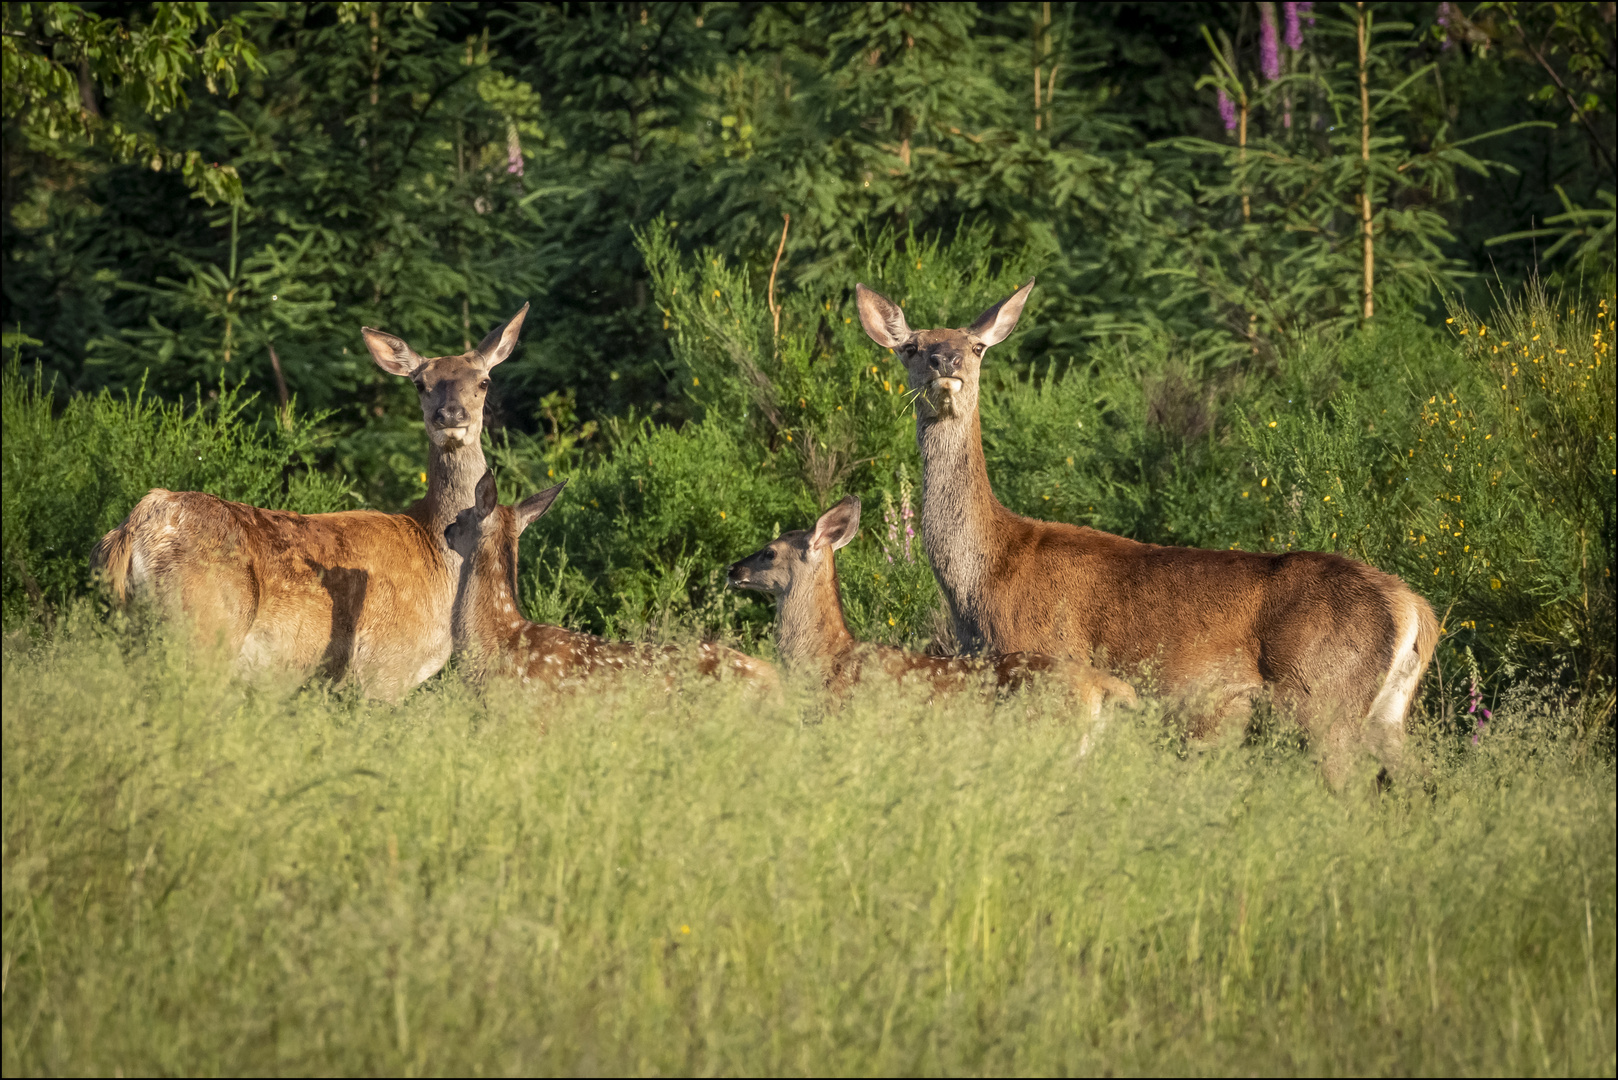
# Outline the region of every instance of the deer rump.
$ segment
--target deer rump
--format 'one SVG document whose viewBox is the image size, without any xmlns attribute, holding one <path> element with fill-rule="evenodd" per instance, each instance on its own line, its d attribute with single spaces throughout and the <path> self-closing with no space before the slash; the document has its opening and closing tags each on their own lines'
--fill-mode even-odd
<svg viewBox="0 0 1618 1080">
<path fill-rule="evenodd" d="M 137 597 L 152 602 L 167 615 L 184 614 L 202 644 L 221 644 L 242 671 L 283 668 L 356 681 L 371 696 L 396 698 L 437 671 L 451 654 L 450 616 L 454 597 L 452 576 L 437 545 L 414 517 L 363 510 L 311 515 L 262 509 L 200 493 L 152 489 L 97 546 L 90 561 L 119 605 Z"/>
<path fill-rule="evenodd" d="M 1305 723 L 1331 710 L 1344 719 L 1366 718 L 1399 724 L 1436 645 L 1437 625 L 1429 606 L 1397 578 L 1353 559 L 1321 552 L 1255 553 L 1152 545 L 1082 527 L 1033 520 L 1002 512 L 998 525 L 1001 559 L 983 569 L 998 588 L 973 595 L 947 595 L 957 633 L 997 652 L 1036 651 L 1094 659 L 1112 669 L 1150 672 L 1169 693 L 1206 698 L 1210 720 L 1247 707 L 1267 687 Z"/>
</svg>

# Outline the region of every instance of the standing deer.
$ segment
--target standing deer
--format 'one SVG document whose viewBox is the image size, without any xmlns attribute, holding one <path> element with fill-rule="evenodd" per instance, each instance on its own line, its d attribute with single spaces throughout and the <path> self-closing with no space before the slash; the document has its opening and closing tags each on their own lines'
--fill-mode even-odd
<svg viewBox="0 0 1618 1080">
<path fill-rule="evenodd" d="M 1161 686 L 1173 695 L 1200 699 L 1209 724 L 1245 711 L 1266 691 L 1308 727 L 1329 732 L 1340 722 L 1371 721 L 1370 737 L 1385 754 L 1397 753 L 1405 714 L 1436 646 L 1437 626 L 1429 605 L 1396 577 L 1336 554 L 1309 552 L 1273 554 L 1157 546 L 1073 525 L 1036 520 L 1012 513 L 996 500 L 987 475 L 979 416 L 979 372 L 984 352 L 1013 332 L 1033 285 L 1032 280 L 964 329 L 911 330 L 899 306 L 861 284 L 855 289 L 858 314 L 869 337 L 900 356 L 916 399 L 917 436 L 923 463 L 924 545 L 944 595 L 956 639 L 966 650 L 997 652 L 1028 650 L 1101 661 L 1116 669 L 1153 668 Z"/>
<path fill-rule="evenodd" d="M 881 671 L 897 681 L 920 680 L 938 693 L 953 693 L 986 683 L 990 674 L 999 689 L 1016 690 L 1038 675 L 1061 680 L 1092 716 L 1098 716 L 1105 701 L 1134 705 L 1136 697 L 1132 687 L 1084 662 L 1027 652 L 1005 653 L 984 658 L 934 657 L 889 646 L 856 642 L 846 627 L 835 563 L 835 552 L 850 543 L 858 533 L 861 505 L 858 497 L 848 496 L 823 514 L 812 530 L 789 531 L 729 569 L 729 585 L 773 595 L 777 608 L 777 648 L 787 669 L 808 673 L 839 696 L 861 681 L 867 670 Z"/>
<path fill-rule="evenodd" d="M 518 547 L 522 531 L 548 511 L 567 481 L 531 496 L 514 506 L 498 505 L 494 474 L 486 473 L 477 485 L 474 504 L 461 512 L 445 531 L 446 541 L 461 559 L 461 578 L 453 613 L 454 643 L 457 653 L 468 658 L 475 676 L 510 675 L 526 684 L 537 681 L 558 689 L 576 688 L 592 677 L 629 670 L 670 675 L 686 654 L 678 647 L 607 641 L 589 634 L 529 621 L 520 614 L 517 579 Z M 728 648 L 704 641 L 697 648 L 692 671 L 710 677 L 736 676 L 763 687 L 774 687 L 779 681 L 771 665 Z"/>
<path fill-rule="evenodd" d="M 200 493 L 152 489 L 97 546 L 91 560 L 118 604 L 141 593 L 171 614 L 184 614 L 203 641 L 220 641 L 242 672 L 271 667 L 322 672 L 336 681 L 352 680 L 371 696 L 394 700 L 442 668 L 452 649 L 451 616 L 461 561 L 444 541 L 444 529 L 473 498 L 476 483 L 486 470 L 480 437 L 490 370 L 511 355 L 528 309 L 526 304 L 510 321 L 492 331 L 475 350 L 461 355 L 424 359 L 400 338 L 366 327 L 361 332 L 372 358 L 382 370 L 414 381 L 430 443 L 426 496 L 402 514 L 356 511 L 306 515 L 258 508 Z"/>
</svg>

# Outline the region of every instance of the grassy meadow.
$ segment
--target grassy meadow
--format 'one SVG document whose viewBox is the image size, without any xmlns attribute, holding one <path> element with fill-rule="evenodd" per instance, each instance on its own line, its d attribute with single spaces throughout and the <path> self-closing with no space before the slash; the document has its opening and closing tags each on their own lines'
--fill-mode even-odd
<svg viewBox="0 0 1618 1080">
<path fill-rule="evenodd" d="M 1367 768 L 1342 794 L 1329 793 L 1299 733 L 1276 723 L 1203 745 L 1174 738 L 1151 704 L 1094 732 L 1049 701 L 932 704 L 879 686 L 833 715 L 794 694 L 761 702 L 732 686 L 690 682 L 671 696 L 632 682 L 580 697 L 469 687 L 446 673 L 395 710 L 322 689 L 233 683 L 203 656 L 93 620 L 81 608 L 45 643 L 12 633 L 4 647 L 4 1070 L 8 1075 L 146 1073 L 1450 1073 L 1611 1075 L 1615 1064 L 1615 812 L 1613 764 L 1560 695 L 1520 688 L 1506 696 L 1474 745 L 1418 720 L 1404 777 L 1379 796 Z"/>
</svg>

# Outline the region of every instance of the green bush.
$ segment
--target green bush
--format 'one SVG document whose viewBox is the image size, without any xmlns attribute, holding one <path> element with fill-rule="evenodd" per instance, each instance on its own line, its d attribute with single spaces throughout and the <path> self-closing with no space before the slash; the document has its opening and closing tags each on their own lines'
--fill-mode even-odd
<svg viewBox="0 0 1618 1080">
<path fill-rule="evenodd" d="M 44 614 L 88 588 L 90 551 L 104 533 L 118 524 L 148 489 L 197 490 L 256 505 L 310 513 L 352 506 L 343 478 L 311 469 L 320 416 L 299 418 L 289 409 L 275 427 L 262 427 L 243 418 L 249 400 L 227 387 L 205 399 L 200 391 L 193 406 L 164 402 L 143 393 L 74 395 L 59 412 L 53 406 L 54 395 L 37 368 L 29 378 L 14 360 L 3 371 L 3 497 L 3 559 L 0 563 L 0 605 L 7 628 L 34 612 Z"/>
</svg>

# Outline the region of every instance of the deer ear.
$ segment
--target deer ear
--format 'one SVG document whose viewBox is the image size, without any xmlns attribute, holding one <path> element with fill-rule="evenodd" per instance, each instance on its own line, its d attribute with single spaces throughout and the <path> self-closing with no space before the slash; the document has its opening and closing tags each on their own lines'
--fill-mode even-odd
<svg viewBox="0 0 1618 1080">
<path fill-rule="evenodd" d="M 859 528 L 861 504 L 857 496 L 848 496 L 822 515 L 817 522 L 810 539 L 811 548 L 828 546 L 834 551 L 845 546 L 855 538 Z"/>
<path fill-rule="evenodd" d="M 529 524 L 546 514 L 569 481 L 564 481 L 544 491 L 529 496 L 515 508 L 517 531 L 519 535 Z"/>
<path fill-rule="evenodd" d="M 529 306 L 526 302 L 518 313 L 503 325 L 492 330 L 478 346 L 476 352 L 482 357 L 486 369 L 491 368 L 508 358 L 517 343 Z"/>
<path fill-rule="evenodd" d="M 1011 334 L 1018 322 L 1034 283 L 1034 278 L 1027 283 L 1008 298 L 985 311 L 967 331 L 988 346 L 998 344 Z"/>
<path fill-rule="evenodd" d="M 420 356 L 401 338 L 369 327 L 362 327 L 362 337 L 375 363 L 383 370 L 399 376 L 410 377 L 425 364 L 425 360 Z"/>
<path fill-rule="evenodd" d="M 486 517 L 493 512 L 498 504 L 497 486 L 494 474 L 487 470 L 478 483 L 475 492 L 475 507 L 480 517 Z"/>
<path fill-rule="evenodd" d="M 862 326 L 870 337 L 878 344 L 886 348 L 894 348 L 909 339 L 911 332 L 901 309 L 889 299 L 861 284 L 856 284 L 856 306 Z"/>
</svg>

